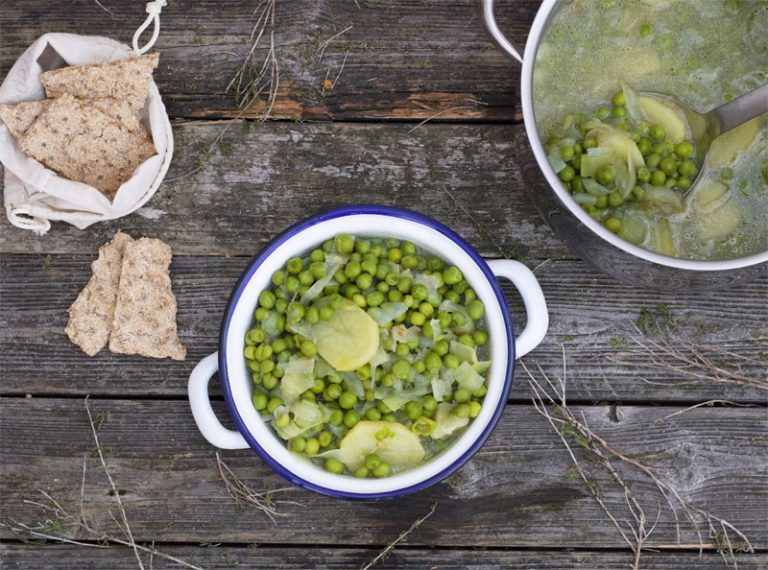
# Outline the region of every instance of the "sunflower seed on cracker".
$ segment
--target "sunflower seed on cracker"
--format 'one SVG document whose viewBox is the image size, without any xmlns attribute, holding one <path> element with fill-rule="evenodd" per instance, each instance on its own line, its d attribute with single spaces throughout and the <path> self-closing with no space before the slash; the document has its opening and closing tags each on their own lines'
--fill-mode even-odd
<svg viewBox="0 0 768 570">
<path fill-rule="evenodd" d="M 160 358 L 169 357 L 176 360 L 185 360 L 186 350 L 178 338 L 176 321 L 177 305 L 172 289 L 168 269 L 173 253 L 168 245 L 157 239 L 142 238 L 126 245 L 109 345 L 112 352 Z"/>
<path fill-rule="evenodd" d="M 159 54 L 151 54 L 98 64 L 65 67 L 41 73 L 40 79 L 44 86 L 48 97 L 59 97 L 68 94 L 81 98 L 93 98 L 110 97 L 127 101 L 136 114 L 144 107 L 153 70 L 158 66 Z"/>
<path fill-rule="evenodd" d="M 94 356 L 107 344 L 112 326 L 125 245 L 134 240 L 130 235 L 118 231 L 109 243 L 99 248 L 99 257 L 91 264 L 92 276 L 69 309 L 69 320 L 65 330 L 70 340 L 90 356 Z"/>
<path fill-rule="evenodd" d="M 121 184 L 130 178 L 137 167 L 156 152 L 154 145 L 146 134 L 142 136 L 131 131 L 101 111 L 80 101 L 68 94 L 49 102 L 47 107 L 38 117 L 19 140 L 21 150 L 68 179 L 89 184 L 109 198 L 113 198 Z"/>
</svg>

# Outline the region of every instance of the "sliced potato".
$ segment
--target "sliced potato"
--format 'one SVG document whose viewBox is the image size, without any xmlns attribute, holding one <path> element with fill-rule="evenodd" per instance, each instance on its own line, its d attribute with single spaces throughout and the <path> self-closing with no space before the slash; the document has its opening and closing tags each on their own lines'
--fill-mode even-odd
<svg viewBox="0 0 768 570">
<path fill-rule="evenodd" d="M 694 199 L 694 203 L 697 209 L 704 211 L 711 208 L 713 206 L 725 195 L 728 190 L 728 186 L 722 182 L 716 181 L 711 181 L 702 185 L 696 192 Z"/>
<path fill-rule="evenodd" d="M 425 451 L 420 442 L 419 437 L 399 422 L 371 421 L 359 421 L 341 441 L 337 458 L 352 471 L 364 464 L 366 455 L 375 453 L 384 461 L 388 463 L 394 472 L 405 470 L 417 466 L 424 459 Z M 388 433 L 387 437 L 380 438 L 375 437 L 381 432 Z"/>
<path fill-rule="evenodd" d="M 640 110 L 648 122 L 658 124 L 664 127 L 667 134 L 675 144 L 682 142 L 685 139 L 687 127 L 685 118 L 680 111 L 658 99 L 658 98 L 646 95 L 639 95 L 637 101 Z"/>
<path fill-rule="evenodd" d="M 698 221 L 699 237 L 702 242 L 706 242 L 726 237 L 735 231 L 741 223 L 742 216 L 735 204 L 733 199 L 726 201 L 723 205 L 711 212 L 701 213 L 698 217 Z"/>
<path fill-rule="evenodd" d="M 379 347 L 379 328 L 376 322 L 364 311 L 352 302 L 345 302 L 335 312 L 331 320 L 318 322 L 312 329 L 312 337 L 317 346 L 319 354 L 337 371 L 353 371 L 367 363 L 375 356 Z"/>
<path fill-rule="evenodd" d="M 763 121 L 763 117 L 755 117 L 755 118 L 717 137 L 712 143 L 709 150 L 707 159 L 710 167 L 720 168 L 733 163 L 738 153 L 747 150 L 754 141 L 760 132 Z"/>
</svg>

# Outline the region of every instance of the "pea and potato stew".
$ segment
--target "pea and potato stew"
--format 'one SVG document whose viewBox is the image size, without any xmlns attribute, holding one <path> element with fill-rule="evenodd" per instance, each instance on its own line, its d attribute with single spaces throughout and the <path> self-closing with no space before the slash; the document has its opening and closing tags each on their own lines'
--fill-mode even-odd
<svg viewBox="0 0 768 570">
<path fill-rule="evenodd" d="M 627 241 L 668 256 L 702 260 L 733 259 L 768 250 L 768 113 L 714 139 L 705 159 L 697 154 L 687 117 L 675 102 L 703 112 L 768 82 L 765 31 L 768 27 L 768 0 L 572 0 L 555 14 L 537 54 L 533 89 L 536 119 L 551 165 L 570 194 L 592 217 Z"/>
<path fill-rule="evenodd" d="M 331 473 L 367 477 L 384 477 L 423 464 L 449 446 L 480 412 L 487 389 L 489 338 L 484 322 L 484 306 L 459 269 L 405 241 L 388 238 L 362 238 L 340 233 L 303 257 L 294 257 L 272 275 L 270 287 L 260 293 L 252 327 L 246 334 L 244 355 L 253 380 L 253 406 L 292 452 L 302 454 Z"/>
</svg>

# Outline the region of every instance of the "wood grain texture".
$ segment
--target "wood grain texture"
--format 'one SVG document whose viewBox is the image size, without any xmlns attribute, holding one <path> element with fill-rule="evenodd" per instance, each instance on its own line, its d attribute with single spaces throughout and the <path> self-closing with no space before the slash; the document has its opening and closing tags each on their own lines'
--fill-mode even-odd
<svg viewBox="0 0 768 570">
<path fill-rule="evenodd" d="M 391 570 L 499 570 L 574 570 L 588 568 L 592 570 L 614 570 L 631 567 L 632 557 L 629 553 L 595 551 L 581 552 L 541 551 L 455 550 L 426 549 L 403 546 L 375 566 L 376 570 Z M 374 548 L 319 548 L 308 545 L 297 547 L 277 547 L 257 545 L 250 547 L 213 544 L 209 546 L 156 545 L 158 550 L 209 570 L 240 568 L 264 568 L 286 570 L 314 570 L 320 568 L 330 568 L 336 570 L 357 570 L 379 553 Z M 132 550 L 119 547 L 99 549 L 58 545 L 36 545 L 0 544 L 0 557 L 7 569 L 18 569 L 99 570 L 108 567 L 112 570 L 134 570 L 137 563 Z M 723 570 L 723 559 L 717 553 L 679 552 L 654 553 L 649 552 L 642 555 L 642 569 L 650 570 Z M 768 560 L 765 554 L 738 554 L 738 568 L 745 570 L 765 570 Z M 178 569 L 179 565 L 154 556 L 152 560 L 154 569 Z M 149 554 L 143 557 L 145 566 L 149 567 Z"/>
<path fill-rule="evenodd" d="M 0 253 L 93 253 L 120 227 L 133 234 L 146 234 L 168 241 L 176 255 L 253 255 L 270 239 L 297 221 L 335 206 L 353 203 L 372 203 L 399 206 L 425 213 L 453 228 L 487 256 L 519 255 L 540 258 L 569 256 L 568 251 L 544 223 L 525 191 L 515 158 L 526 139 L 521 126 L 425 125 L 413 131 L 413 126 L 398 124 L 350 124 L 230 123 L 226 125 L 188 125 L 174 129 L 176 149 L 171 169 L 156 195 L 139 213 L 114 221 L 100 223 L 82 231 L 63 223 L 54 223 L 52 230 L 42 238 L 4 223 L 0 224 Z"/>
<path fill-rule="evenodd" d="M 276 55 L 280 71 L 280 87 L 272 117 L 296 119 L 380 119 L 421 120 L 439 113 L 440 120 L 521 120 L 518 98 L 520 66 L 504 57 L 490 41 L 481 23 L 479 6 L 475 0 L 381 1 L 302 0 L 277 2 L 275 34 Z M 161 34 L 155 48 L 162 56 L 155 77 L 171 117 L 231 117 L 241 115 L 234 96 L 225 91 L 251 47 L 255 4 L 249 1 L 177 0 L 163 9 Z M 4 7 L 0 64 L 5 71 L 36 38 L 47 31 L 107 36 L 128 43 L 145 16 L 142 3 L 117 0 L 53 2 L 22 0 Z M 540 0 L 516 0 L 501 3 L 497 9 L 500 24 L 512 40 L 522 47 Z M 268 35 L 254 55 L 258 66 L 266 56 Z M 260 116 L 262 107 L 255 103 L 245 116 Z M 323 89 L 326 78 L 335 84 L 332 89 Z M 333 41 L 327 41 L 349 27 Z"/>
<path fill-rule="evenodd" d="M 746 376 L 765 382 L 765 348 L 768 308 L 761 301 L 768 289 L 768 279 L 715 294 L 662 294 L 633 289 L 596 274 L 583 262 L 565 260 L 543 264 L 536 272 L 550 306 L 550 331 L 543 344 L 523 360 L 533 371 L 539 367 L 552 378 L 561 376 L 565 354 L 570 398 L 574 400 L 624 402 L 645 401 L 697 403 L 711 399 L 765 403 L 765 389 L 719 383 L 713 379 L 691 384 L 687 376 L 649 365 L 648 352 L 636 343 L 672 338 L 691 339 L 700 349 L 722 364 L 741 365 Z M 89 358 L 65 338 L 66 309 L 89 278 L 91 256 L 56 255 L 52 257 L 7 255 L 0 261 L 0 294 L 5 308 L 0 317 L 0 351 L 3 355 L 2 394 L 48 394 L 186 397 L 186 381 L 195 362 L 217 349 L 219 327 L 229 294 L 250 258 L 176 257 L 170 269 L 179 307 L 178 320 L 181 339 L 188 349 L 188 361 L 176 362 L 110 354 L 106 349 L 94 358 Z M 669 336 L 647 337 L 635 330 L 635 323 L 644 309 L 656 314 L 659 303 L 668 306 L 676 328 Z M 525 323 L 524 310 L 516 292 L 507 282 L 502 282 L 519 332 Z M 528 401 L 531 395 L 525 373 L 518 367 L 511 396 L 514 401 Z M 670 357 L 661 357 L 661 363 L 670 366 L 679 364 Z M 743 364 L 739 357 L 749 357 L 755 362 Z M 68 371 L 78 371 L 74 382 Z"/>
<path fill-rule="evenodd" d="M 281 515 L 274 524 L 257 510 L 237 508 L 218 476 L 213 448 L 198 434 L 186 401 L 90 400 L 90 407 L 99 424 L 99 437 L 137 540 L 168 542 L 222 541 L 244 543 L 342 545 L 386 544 L 438 501 L 437 511 L 408 539 L 411 546 L 624 548 L 624 544 L 583 483 L 574 479 L 567 453 L 545 422 L 530 406 L 508 406 L 498 426 L 479 453 L 452 476 L 422 492 L 403 499 L 380 502 L 350 502 L 331 499 L 294 487 L 274 497 Z M 649 464 L 685 498 L 738 526 L 760 548 L 768 548 L 768 519 L 765 515 L 768 475 L 764 459 L 768 446 L 765 434 L 768 422 L 764 409 L 696 409 L 667 418 L 676 409 L 626 406 L 613 415 L 606 406 L 572 408 L 615 447 Z M 82 502 L 86 516 L 101 528 L 114 528 L 108 512 L 115 504 L 96 456 L 82 399 L 3 398 L 0 425 L 3 431 L 2 469 L 5 488 L 0 503 L 4 517 L 31 524 L 46 516 L 40 508 L 23 501 L 41 499 L 38 490 L 43 489 L 68 509 L 79 509 L 84 460 L 87 468 Z M 659 520 L 648 546 L 677 544 L 674 518 L 651 487 L 637 472 L 627 471 L 623 476 L 650 513 L 659 510 Z M 223 458 L 238 475 L 256 490 L 274 490 L 286 484 L 250 451 L 221 452 Z M 592 477 L 607 505 L 621 518 L 627 515 L 623 495 L 604 472 L 595 471 Z M 680 528 L 682 544 L 692 544 L 697 537 L 684 521 Z M 12 538 L 6 529 L 0 536 Z"/>
</svg>

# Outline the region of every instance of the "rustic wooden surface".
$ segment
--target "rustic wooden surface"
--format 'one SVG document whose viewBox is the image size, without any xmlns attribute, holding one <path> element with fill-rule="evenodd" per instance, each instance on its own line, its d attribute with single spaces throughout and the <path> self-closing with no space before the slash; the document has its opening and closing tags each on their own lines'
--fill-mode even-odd
<svg viewBox="0 0 768 570">
<path fill-rule="evenodd" d="M 736 556 L 740 568 L 768 568 L 768 417 L 765 404 L 768 277 L 724 292 L 649 291 L 621 285 L 572 255 L 540 220 L 522 182 L 519 154 L 527 143 L 519 109 L 519 67 L 505 59 L 485 38 L 475 1 L 278 1 L 276 41 L 282 84 L 271 120 L 260 125 L 258 105 L 242 113 L 225 87 L 249 48 L 255 2 L 171 0 L 162 15 L 161 62 L 156 78 L 172 118 L 177 149 L 171 170 L 156 196 L 139 213 L 81 231 L 58 224 L 42 239 L 0 223 L 0 524 L 34 524 L 92 547 L 38 542 L 0 527 L 0 568 L 136 568 L 137 563 L 130 548 L 97 549 L 98 537 L 80 534 L 45 511 L 42 490 L 76 514 L 81 509 L 104 532 L 121 535 L 111 517 L 117 506 L 94 449 L 84 398 L 97 418 L 101 444 L 137 541 L 205 568 L 359 568 L 437 503 L 434 513 L 380 568 L 630 568 L 634 556 L 590 493 L 596 489 L 619 518 L 631 516 L 620 490 L 580 452 L 594 478 L 588 486 L 576 478 L 566 449 L 531 404 L 532 391 L 520 366 L 503 420 L 481 451 L 452 477 L 408 499 L 374 503 L 345 503 L 293 488 L 276 495 L 280 516 L 273 524 L 259 510 L 237 507 L 217 475 L 215 450 L 197 433 L 186 400 L 186 380 L 195 362 L 216 349 L 219 320 L 230 290 L 253 255 L 279 231 L 306 216 L 343 203 L 372 202 L 402 206 L 426 213 L 454 228 L 488 258 L 515 257 L 535 269 L 548 301 L 552 319 L 548 338 L 523 361 L 529 369 L 559 378 L 566 369 L 569 402 L 609 444 L 649 465 L 685 499 L 732 523 L 747 535 L 758 551 Z M 90 360 L 65 339 L 66 309 L 86 282 L 96 250 L 117 228 L 169 241 L 175 252 L 171 275 L 179 304 L 179 329 L 190 355 L 184 363 L 102 354 Z M 25 0 L 4 5 L 0 18 L 0 62 L 3 74 L 28 45 L 43 32 L 61 31 L 129 39 L 143 16 L 143 2 L 94 1 L 56 2 Z M 674 515 L 647 479 L 631 468 L 623 475 L 657 523 L 640 567 L 653 569 L 724 568 L 716 538 L 704 527 L 702 556 L 692 527 L 683 520 L 677 536 Z M 668 354 L 652 364 L 647 343 L 692 344 L 719 365 L 755 381 L 737 385 L 708 377 L 695 382 Z M 220 453 L 238 475 L 257 490 L 271 491 L 286 485 L 253 454 L 246 451 Z M 510 0 L 497 7 L 502 27 L 522 46 L 539 0 Z M 524 311 L 512 288 L 504 286 L 518 328 L 525 322 Z M 660 325 L 661 331 L 636 329 L 644 315 Z M 217 411 L 227 417 L 216 386 L 210 384 Z M 154 568 L 178 567 L 153 557 Z M 325 78 L 337 81 L 332 90 L 322 90 Z"/>
</svg>

